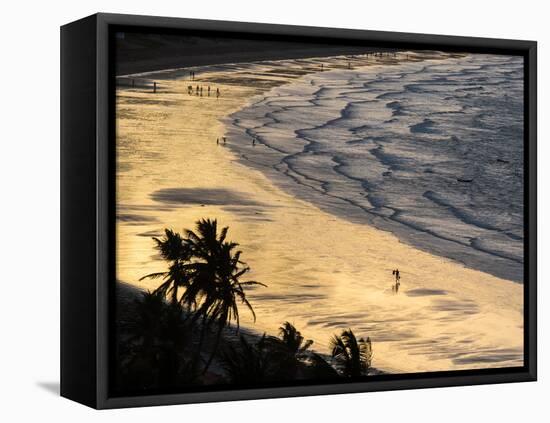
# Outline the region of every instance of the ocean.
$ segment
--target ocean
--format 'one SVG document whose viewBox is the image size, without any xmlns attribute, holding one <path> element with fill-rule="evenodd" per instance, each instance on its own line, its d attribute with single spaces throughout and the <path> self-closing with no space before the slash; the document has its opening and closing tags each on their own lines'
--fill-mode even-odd
<svg viewBox="0 0 550 423">
<path fill-rule="evenodd" d="M 402 241 L 439 256 L 451 259 L 469 267 L 517 282 L 523 282 L 524 228 L 524 179 L 523 86 L 524 66 L 522 57 L 480 54 L 449 55 L 441 53 L 438 57 L 420 61 L 403 61 L 397 64 L 378 64 L 351 69 L 331 69 L 306 76 L 257 96 L 244 108 L 224 119 L 230 146 L 245 163 L 261 170 L 286 191 L 331 213 L 354 222 L 369 224 L 394 234 Z"/>
</svg>

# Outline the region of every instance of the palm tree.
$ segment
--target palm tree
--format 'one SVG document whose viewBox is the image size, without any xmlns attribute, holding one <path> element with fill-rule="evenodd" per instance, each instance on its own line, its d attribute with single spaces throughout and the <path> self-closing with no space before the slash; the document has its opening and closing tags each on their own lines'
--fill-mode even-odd
<svg viewBox="0 0 550 423">
<path fill-rule="evenodd" d="M 188 240 L 193 249 L 193 253 L 199 257 L 204 258 L 210 257 L 214 255 L 221 244 L 225 241 L 229 227 L 223 227 L 218 236 L 217 219 L 211 219 L 207 218 L 205 219 L 199 219 L 196 223 L 196 232 L 189 230 L 185 230 L 185 233 Z"/>
<path fill-rule="evenodd" d="M 303 373 L 306 367 L 306 361 L 310 361 L 309 357 L 312 353 L 308 352 L 309 347 L 314 343 L 310 340 L 305 341 L 300 332 L 289 322 L 285 322 L 279 329 L 279 337 L 269 337 L 267 341 L 273 361 L 277 363 L 278 370 L 277 375 L 280 379 L 295 379 L 298 373 Z"/>
<path fill-rule="evenodd" d="M 161 256 L 170 263 L 168 271 L 150 274 L 141 278 L 163 278 L 164 282 L 155 290 L 166 295 L 171 294 L 173 304 L 180 303 L 194 313 L 191 319 L 192 324 L 202 319 L 200 337 L 196 352 L 197 364 L 206 332 L 213 323 L 218 325 L 212 353 L 203 370 L 204 374 L 210 365 L 218 349 L 223 328 L 235 322 L 239 330 L 239 305 L 244 304 L 251 312 L 255 320 L 255 313 L 246 296 L 245 287 L 257 285 L 266 286 L 253 280 L 241 281 L 241 277 L 251 270 L 246 264 L 240 260 L 241 251 L 235 251 L 239 244 L 226 241 L 229 227 L 224 227 L 218 232 L 217 220 L 201 219 L 196 223 L 196 231 L 185 230 L 185 239 L 179 234 L 167 229 L 162 239 L 154 238 Z M 180 287 L 184 289 L 182 295 L 178 298 L 178 291 Z"/>
<path fill-rule="evenodd" d="M 300 358 L 304 356 L 309 348 L 313 344 L 313 340 L 306 340 L 304 343 L 304 338 L 298 330 L 292 324 L 287 321 L 279 328 L 279 335 L 283 344 L 287 347 L 290 353 L 297 358 Z"/>
<path fill-rule="evenodd" d="M 166 305 L 163 298 L 159 293 L 151 292 L 143 292 L 140 297 L 134 301 L 134 307 L 135 321 L 129 327 L 128 332 L 130 336 L 128 341 L 141 345 L 144 351 L 150 352 L 157 343 L 157 339 L 161 330 L 161 316 Z"/>
<path fill-rule="evenodd" d="M 358 341 L 351 329 L 343 331 L 340 336 L 335 336 L 331 339 L 330 344 L 332 351 L 332 357 L 337 363 L 341 369 L 343 375 L 349 377 L 358 377 L 366 375 L 371 365 L 372 355 L 372 346 L 370 338 L 365 339 L 361 338 Z"/>
<path fill-rule="evenodd" d="M 270 374 L 270 368 L 274 365 L 269 356 L 269 350 L 267 347 L 267 338 L 265 334 L 255 343 L 249 342 L 244 336 L 240 335 L 238 345 L 230 343 L 224 347 L 220 355 L 221 366 L 229 377 L 231 382 L 249 384 L 262 382 L 268 379 Z"/>
<path fill-rule="evenodd" d="M 184 314 L 181 305 L 172 303 L 166 305 L 162 315 L 160 317 L 162 323 L 159 332 L 158 365 L 159 385 L 163 387 L 175 387 L 193 382 L 197 374 L 193 355 L 189 354 L 188 347 L 192 346 L 192 329 L 189 320 L 184 319 Z"/>
<path fill-rule="evenodd" d="M 179 304 L 166 304 L 164 293 L 155 291 L 153 292 L 144 292 L 139 298 L 134 301 L 133 314 L 134 318 L 128 325 L 128 337 L 123 343 L 124 356 L 129 375 L 134 380 L 128 384 L 141 388 L 160 386 L 164 387 L 191 382 L 196 374 L 190 371 L 193 367 L 188 354 L 185 354 L 185 348 L 190 345 L 191 336 L 189 324 L 183 318 L 183 310 Z"/>
<path fill-rule="evenodd" d="M 167 272 L 162 272 L 152 273 L 142 277 L 140 281 L 147 278 L 152 279 L 163 278 L 164 282 L 154 291 L 161 293 L 166 296 L 171 294 L 172 304 L 178 303 L 178 288 L 183 288 L 188 286 L 190 281 L 190 274 L 186 265 L 191 256 L 189 247 L 181 235 L 169 229 L 165 229 L 165 233 L 164 237 L 160 239 L 155 237 L 153 238 L 156 243 L 156 249 L 159 250 L 161 257 L 171 263 Z"/>
<path fill-rule="evenodd" d="M 196 318 L 202 317 L 206 319 L 208 308 L 211 304 L 207 301 L 212 300 L 216 285 L 217 272 L 220 262 L 220 251 L 228 232 L 228 227 L 223 228 L 219 235 L 217 229 L 217 220 L 201 219 L 196 222 L 196 232 L 189 230 L 185 230 L 185 242 L 193 262 L 186 267 L 192 276 L 192 283 L 187 288 L 181 299 L 182 303 L 195 308 L 200 304 L 200 311 L 196 314 Z M 237 247 L 237 244 L 231 243 Z"/>
<path fill-rule="evenodd" d="M 223 347 L 219 356 L 221 365 L 232 383 L 253 384 L 269 381 L 284 381 L 300 379 L 315 379 L 332 380 L 340 377 L 335 369 L 319 355 L 308 349 L 312 342 L 308 341 L 304 342 L 303 338 L 293 325 L 286 321 L 280 329 L 280 337 L 276 337 L 263 335 L 260 339 L 254 341 L 241 335 L 238 342 L 229 342 Z"/>
<path fill-rule="evenodd" d="M 238 247 L 237 243 L 225 241 L 229 227 L 224 227 L 218 235 L 217 220 L 203 219 L 197 222 L 197 234 L 192 231 L 186 231 L 188 243 L 193 256 L 197 260 L 190 267 L 194 276 L 193 282 L 182 297 L 185 302 L 190 303 L 198 298 L 201 302 L 197 305 L 196 316 L 203 318 L 203 329 L 215 322 L 217 326 L 215 341 L 211 355 L 204 368 L 203 373 L 207 371 L 216 354 L 224 327 L 229 326 L 234 320 L 238 333 L 240 320 L 239 313 L 239 303 L 245 305 L 250 311 L 255 321 L 256 317 L 253 309 L 246 296 L 245 287 L 265 285 L 254 280 L 241 281 L 241 277 L 251 270 L 240 258 L 242 251 L 234 251 Z"/>
</svg>

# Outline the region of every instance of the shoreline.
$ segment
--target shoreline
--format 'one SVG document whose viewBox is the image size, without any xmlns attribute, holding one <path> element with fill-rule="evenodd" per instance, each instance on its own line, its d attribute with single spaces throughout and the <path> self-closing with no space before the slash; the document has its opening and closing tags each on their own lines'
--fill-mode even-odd
<svg viewBox="0 0 550 423">
<path fill-rule="evenodd" d="M 396 217 L 402 213 L 406 214 L 409 210 L 389 208 L 385 213 L 375 211 L 371 203 L 370 208 L 362 202 L 362 198 L 343 196 L 331 192 L 323 186 L 325 180 L 301 172 L 300 167 L 294 167 L 291 162 L 299 156 L 304 157 L 309 153 L 314 153 L 317 142 L 305 136 L 297 135 L 295 139 L 289 138 L 288 143 L 304 143 L 286 148 L 280 142 L 270 143 L 268 139 L 261 139 L 264 131 L 269 132 L 271 126 L 279 126 L 283 123 L 274 117 L 278 113 L 284 114 L 292 107 L 299 109 L 304 106 L 285 105 L 276 107 L 262 106 L 265 116 L 258 116 L 258 126 L 250 128 L 245 124 L 241 124 L 240 119 L 247 119 L 248 114 L 241 110 L 228 116 L 223 119 L 231 138 L 237 138 L 238 142 L 228 145 L 242 163 L 267 175 L 269 179 L 285 191 L 315 205 L 323 210 L 355 223 L 371 225 L 383 231 L 391 232 L 403 242 L 428 253 L 452 260 L 466 267 L 523 285 L 523 259 L 498 251 L 485 248 L 481 242 L 463 241 L 419 225 L 404 218 Z M 315 77 L 311 75 L 308 79 L 311 84 L 298 81 L 292 83 L 292 88 L 281 87 L 281 90 L 270 91 L 268 97 L 261 95 L 253 104 L 274 102 L 288 90 L 293 91 L 314 84 Z M 339 176 L 348 176 L 338 169 L 346 164 L 336 156 L 332 156 L 332 162 L 338 165 L 328 169 Z M 406 62 L 426 62 L 432 66 L 438 61 L 429 56 L 425 57 L 420 56 Z M 362 186 L 351 186 L 351 184 L 361 182 L 368 185 L 367 179 L 349 177 L 350 189 L 362 190 Z M 476 225 L 475 218 L 470 218 L 463 212 L 464 217 L 459 219 L 460 223 Z M 311 102 L 321 101 L 315 96 L 311 97 L 304 94 L 304 101 Z M 389 162 L 381 162 L 389 170 L 393 170 L 393 164 Z M 438 197 L 430 192 L 431 196 L 423 196 L 435 202 Z M 311 129 L 306 124 L 306 129 L 298 129 L 293 132 L 306 132 Z M 368 199 L 376 193 L 370 193 L 368 188 L 364 197 Z M 256 138 L 257 146 L 251 145 L 252 138 Z M 372 142 L 380 148 L 385 147 L 374 140 Z M 331 181 L 332 174 L 327 174 L 326 181 Z M 449 55 L 444 58 L 443 62 L 455 56 Z M 254 110 L 254 105 L 243 109 Z M 339 116 L 332 120 L 341 119 L 343 110 Z M 401 65 L 395 60 L 391 65 Z M 435 173 L 431 167 L 429 173 Z M 459 214 L 460 210 L 451 213 Z M 390 209 L 393 215 L 388 215 Z"/>
<path fill-rule="evenodd" d="M 259 171 L 239 163 L 240 159 L 213 140 L 225 132 L 220 120 L 250 103 L 255 96 L 274 86 L 293 80 L 289 75 L 262 77 L 270 65 L 263 63 L 200 74 L 203 82 L 223 87 L 221 101 L 184 94 L 189 81 L 164 79 L 155 98 L 139 90 L 118 89 L 117 94 L 124 95 L 117 108 L 122 117 L 118 129 L 120 184 L 122 198 L 117 198 L 120 232 L 117 236 L 117 255 L 122 259 L 116 274 L 124 281 L 136 281 L 144 274 L 162 269 L 163 263 L 153 256 L 151 237 L 164 227 L 190 228 L 199 217 L 214 217 L 230 228 L 230 238 L 240 243 L 244 258 L 253 270 L 254 278 L 269 285 L 263 292 L 251 291 L 249 296 L 258 316 L 257 325 L 243 319 L 243 324 L 271 334 L 283 320 L 294 321 L 305 337 L 316 340 L 314 349 L 327 347 L 328 335 L 342 328 L 359 327 L 358 334 L 372 337 L 375 354 L 373 366 L 388 372 L 411 372 L 506 366 L 517 361 L 523 350 L 516 342 L 522 315 L 521 286 L 421 251 L 399 241 L 397 237 L 373 227 L 347 222 L 283 191 Z M 391 270 L 394 266 L 404 270 L 403 290 L 398 296 L 391 293 Z M 124 157 L 124 152 L 137 150 L 146 157 L 134 162 Z M 163 161 L 171 162 L 175 156 L 177 173 L 161 169 Z M 138 193 L 131 187 L 136 178 L 145 182 Z M 246 75 L 247 87 L 240 86 L 235 74 Z M 135 163 L 145 163 L 148 169 L 139 170 Z M 491 358 L 474 356 L 479 350 Z M 250 75 L 256 75 L 254 81 L 265 81 L 254 85 Z M 162 136 L 156 145 L 151 139 Z M 499 334 L 506 326 L 508 335 Z M 436 275 L 445 275 L 444 281 Z"/>
</svg>

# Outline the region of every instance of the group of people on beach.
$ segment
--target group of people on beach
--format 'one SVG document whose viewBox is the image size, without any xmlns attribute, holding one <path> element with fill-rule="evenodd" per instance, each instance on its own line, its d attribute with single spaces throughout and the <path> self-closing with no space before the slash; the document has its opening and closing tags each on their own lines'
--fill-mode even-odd
<svg viewBox="0 0 550 423">
<path fill-rule="evenodd" d="M 227 139 L 224 135 L 221 139 L 222 139 L 223 143 L 223 145 L 226 145 Z M 256 137 L 252 138 L 252 146 L 255 146 L 256 144 Z M 219 136 L 216 140 L 216 144 L 218 145 L 220 144 L 220 140 Z"/>
<path fill-rule="evenodd" d="M 188 85 L 188 94 L 191 95 L 203 96 L 203 86 L 196 85 L 194 88 L 193 85 Z M 372 53 L 366 53 L 367 58 L 370 54 L 375 57 L 383 57 L 384 55 L 389 56 L 391 55 L 396 56 L 396 52 L 374 52 Z M 189 72 L 189 77 L 191 81 L 195 81 L 195 74 L 194 70 Z M 206 87 L 207 96 L 210 98 L 212 90 L 210 86 Z M 217 99 L 220 97 L 221 93 L 219 88 L 216 88 L 215 94 Z M 323 62 L 320 64 L 321 72 L 325 70 Z M 352 67 L 351 61 L 348 61 L 348 69 L 351 69 Z M 252 143 L 255 145 L 255 142 Z"/>
<path fill-rule="evenodd" d="M 192 85 L 188 85 L 188 94 L 192 96 L 195 92 L 197 96 L 203 96 L 203 86 L 196 85 L 195 89 Z M 210 97 L 212 91 L 210 86 L 207 86 L 207 96 Z M 216 98 L 219 98 L 221 94 L 219 88 L 216 88 Z"/>
<path fill-rule="evenodd" d="M 193 85 L 188 85 L 188 94 L 192 96 L 195 92 L 195 95 L 203 97 L 203 86 L 201 85 L 196 85 L 196 87 L 193 87 Z M 189 75 L 190 80 L 194 81 L 195 79 L 195 72 L 190 70 Z M 209 98 L 211 94 L 212 88 L 208 85 L 206 89 L 207 93 L 207 95 Z M 221 93 L 219 88 L 216 88 L 215 94 L 217 99 L 218 98 L 220 97 Z"/>
</svg>

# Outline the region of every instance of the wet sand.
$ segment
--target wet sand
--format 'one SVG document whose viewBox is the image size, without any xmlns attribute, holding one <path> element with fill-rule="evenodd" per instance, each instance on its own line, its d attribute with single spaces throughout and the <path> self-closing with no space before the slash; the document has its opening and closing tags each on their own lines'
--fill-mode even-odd
<svg viewBox="0 0 550 423">
<path fill-rule="evenodd" d="M 241 323 L 254 330 L 274 334 L 284 320 L 292 321 L 305 337 L 315 340 L 313 348 L 327 354 L 330 336 L 350 326 L 358 336 L 371 336 L 374 350 L 373 366 L 384 371 L 398 373 L 495 367 L 521 366 L 523 362 L 523 285 L 464 267 L 448 259 L 423 252 L 401 242 L 392 234 L 364 225 L 355 224 L 328 213 L 283 191 L 259 171 L 245 166 L 230 149 L 231 139 L 223 146 L 224 127 L 223 118 L 245 106 L 266 90 L 318 70 L 347 66 L 348 58 L 326 58 L 225 65 L 194 68 L 197 81 L 188 81 L 189 70 L 138 75 L 158 82 L 157 94 L 148 88 L 117 88 L 117 280 L 154 290 L 159 281 L 138 281 L 144 274 L 165 270 L 165 263 L 157 256 L 151 236 L 161 235 L 162 228 L 192 228 L 199 218 L 216 218 L 221 225 L 230 227 L 229 238 L 239 243 L 245 260 L 251 268 L 250 278 L 268 284 L 248 292 L 257 315 L 257 322 L 242 308 Z M 370 58 L 353 58 L 352 66 L 366 66 L 376 70 L 383 60 Z M 401 270 L 401 287 L 396 295 L 392 290 L 394 267 Z M 203 85 L 203 97 L 186 93 L 189 86 Z M 211 87 L 211 96 L 207 96 L 207 85 Z M 222 92 L 216 99 L 216 87 Z"/>
</svg>

